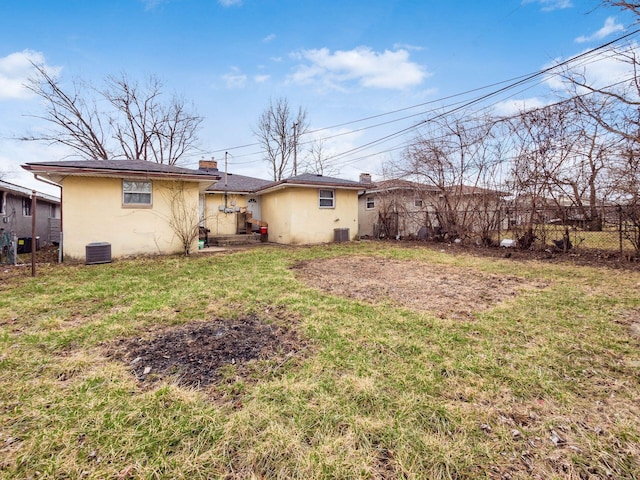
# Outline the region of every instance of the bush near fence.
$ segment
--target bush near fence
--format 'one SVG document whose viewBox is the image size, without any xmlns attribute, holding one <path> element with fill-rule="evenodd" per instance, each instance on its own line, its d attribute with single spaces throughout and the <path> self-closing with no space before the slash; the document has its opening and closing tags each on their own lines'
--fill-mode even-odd
<svg viewBox="0 0 640 480">
<path fill-rule="evenodd" d="M 530 210 L 509 208 L 485 212 L 471 211 L 459 212 L 459 218 L 473 219 L 463 228 L 459 227 L 450 231 L 437 225 L 435 213 L 427 211 L 413 212 L 394 212 L 393 222 L 387 222 L 394 230 L 378 236 L 392 238 L 399 233 L 398 226 L 404 222 L 420 226 L 426 217 L 431 219 L 431 224 L 425 226 L 411 238 L 416 238 L 439 241 L 452 241 L 457 238 L 468 243 L 485 244 L 488 237 L 494 245 L 499 245 L 503 239 L 521 240 L 531 226 L 534 238 L 530 248 L 543 250 L 547 249 L 576 251 L 585 250 L 595 250 L 626 255 L 637 255 L 640 251 L 640 216 L 637 209 L 621 206 L 598 207 L 601 220 L 600 230 L 590 228 L 591 222 L 574 209 L 568 208 L 560 209 L 556 207 L 544 209 L 537 209 L 533 215 Z M 492 225 L 484 224 L 482 219 L 489 219 Z M 528 222 L 533 217 L 533 222 Z"/>
</svg>

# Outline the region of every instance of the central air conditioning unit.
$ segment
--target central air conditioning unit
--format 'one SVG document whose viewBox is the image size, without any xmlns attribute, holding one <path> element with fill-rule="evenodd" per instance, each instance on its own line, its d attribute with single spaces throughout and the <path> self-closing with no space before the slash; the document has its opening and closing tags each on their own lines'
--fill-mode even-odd
<svg viewBox="0 0 640 480">
<path fill-rule="evenodd" d="M 107 242 L 94 242 L 86 245 L 85 250 L 86 257 L 85 264 L 89 265 L 92 264 L 111 263 L 111 244 Z"/>
</svg>

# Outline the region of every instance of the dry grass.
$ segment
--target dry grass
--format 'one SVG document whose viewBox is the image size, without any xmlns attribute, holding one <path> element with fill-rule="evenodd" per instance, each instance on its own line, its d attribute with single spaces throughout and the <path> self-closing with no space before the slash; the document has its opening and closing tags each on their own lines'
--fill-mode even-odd
<svg viewBox="0 0 640 480">
<path fill-rule="evenodd" d="M 262 248 L 230 255 L 144 259 L 90 267 L 45 267 L 34 280 L 23 274 L 5 277 L 0 300 L 0 478 L 346 478 L 638 478 L 640 470 L 640 402 L 639 273 L 459 256 L 418 248 L 400 248 L 364 243 L 294 249 Z M 167 377 L 150 387 L 139 384 L 127 365 L 104 355 L 104 345 L 141 336 L 150 330 L 218 318 L 231 319 L 249 316 L 268 321 L 291 322 L 312 347 L 305 355 L 277 365 L 257 363 L 245 370 L 227 366 L 220 382 L 206 389 L 180 386 Z M 322 275 L 327 266 L 341 275 L 338 290 Z M 354 294 L 363 282 L 367 296 Z"/>
</svg>

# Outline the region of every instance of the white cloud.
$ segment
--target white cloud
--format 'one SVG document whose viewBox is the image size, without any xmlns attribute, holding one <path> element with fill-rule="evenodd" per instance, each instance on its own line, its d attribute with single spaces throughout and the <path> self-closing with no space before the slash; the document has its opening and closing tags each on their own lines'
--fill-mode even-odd
<svg viewBox="0 0 640 480">
<path fill-rule="evenodd" d="M 0 139 L 0 172 L 3 176 L 3 180 L 28 188 L 36 189 L 37 191 L 51 194 L 59 196 L 60 190 L 57 188 L 35 179 L 32 174 L 21 168 L 21 165 L 30 162 L 37 162 L 45 160 L 58 160 L 66 157 L 69 152 L 65 148 L 58 145 L 50 145 L 45 143 L 33 142 L 26 142 L 15 140 Z"/>
<path fill-rule="evenodd" d="M 141 0 L 142 2 L 145 6 L 145 11 L 148 11 L 153 10 L 157 7 L 163 4 L 165 4 L 169 2 L 169 0 Z"/>
<path fill-rule="evenodd" d="M 293 57 L 308 62 L 298 66 L 296 71 L 289 78 L 293 83 L 306 84 L 318 83 L 326 87 L 336 89 L 345 89 L 344 85 L 350 82 L 356 82 L 363 87 L 370 88 L 395 89 L 402 89 L 418 85 L 430 75 L 424 67 L 409 60 L 409 53 L 403 49 L 392 51 L 376 52 L 367 47 L 358 47 L 352 50 L 331 52 L 326 48 L 299 51 Z"/>
<path fill-rule="evenodd" d="M 45 67 L 46 71 L 54 75 L 61 69 L 46 66 L 44 56 L 42 53 L 26 49 L 21 52 L 12 53 L 5 57 L 0 57 L 0 100 L 13 99 L 25 99 L 29 98 L 34 94 L 24 87 L 30 77 L 34 72 L 33 64 L 41 65 Z"/>
<path fill-rule="evenodd" d="M 269 80 L 270 79 L 270 75 L 255 75 L 254 77 L 254 81 L 257 83 L 263 83 Z"/>
<path fill-rule="evenodd" d="M 590 36 L 581 36 L 576 38 L 575 41 L 578 43 L 583 43 L 597 40 L 601 40 L 605 38 L 613 33 L 623 31 L 625 26 L 616 22 L 614 17 L 608 17 L 605 21 L 604 26 Z"/>
<path fill-rule="evenodd" d="M 232 89 L 242 88 L 246 85 L 247 77 L 245 74 L 241 73 L 237 67 L 232 67 L 232 71 L 222 76 L 222 78 L 225 82 L 227 88 Z"/>
<path fill-rule="evenodd" d="M 494 106 L 494 110 L 497 115 L 504 116 L 510 116 L 515 115 L 523 111 L 544 107 L 550 103 L 550 101 L 534 97 L 525 99 L 510 99 L 498 103 Z"/>
<path fill-rule="evenodd" d="M 263 38 L 262 41 L 264 43 L 268 43 L 275 39 L 276 37 L 276 35 L 272 33 Z"/>
<path fill-rule="evenodd" d="M 546 12 L 563 9 L 569 8 L 573 7 L 571 0 L 523 0 L 522 5 L 533 3 L 537 3 L 541 5 L 541 10 Z"/>
<path fill-rule="evenodd" d="M 597 56 L 593 57 L 586 63 L 577 65 L 573 69 L 576 73 L 583 75 L 589 85 L 596 88 L 602 88 L 634 79 L 634 73 L 632 65 L 627 61 L 630 55 L 640 56 L 640 46 L 636 41 L 627 47 L 624 53 L 624 57 L 618 56 L 609 51 L 603 52 Z M 544 82 L 553 89 L 561 91 L 566 89 L 565 81 L 562 77 L 555 75 L 549 75 Z M 554 63 L 559 63 L 563 59 L 557 59 Z M 542 68 L 549 68 L 551 64 Z"/>
<path fill-rule="evenodd" d="M 423 51 L 424 47 L 407 44 L 399 43 L 397 43 L 393 45 L 393 49 L 396 50 L 402 49 L 410 51 Z"/>
<path fill-rule="evenodd" d="M 243 0 L 218 0 L 219 4 L 224 7 L 240 6 L 243 2 Z"/>
</svg>

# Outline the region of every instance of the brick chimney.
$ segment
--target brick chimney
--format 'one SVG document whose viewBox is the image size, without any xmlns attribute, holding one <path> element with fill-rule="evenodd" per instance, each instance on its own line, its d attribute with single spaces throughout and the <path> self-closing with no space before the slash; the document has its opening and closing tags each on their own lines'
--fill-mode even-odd
<svg viewBox="0 0 640 480">
<path fill-rule="evenodd" d="M 367 173 L 361 173 L 359 177 L 359 179 L 360 183 L 372 183 L 371 174 Z"/>
<path fill-rule="evenodd" d="M 217 164 L 217 160 L 216 162 L 213 158 L 210 160 L 204 160 L 204 159 L 199 161 L 199 170 L 210 172 L 218 172 Z"/>
</svg>

